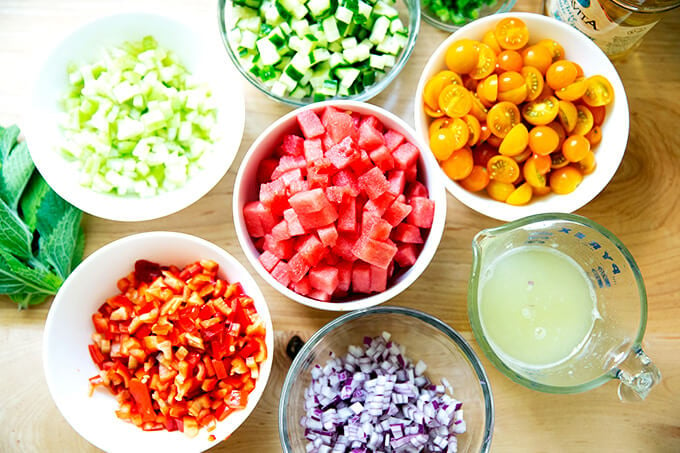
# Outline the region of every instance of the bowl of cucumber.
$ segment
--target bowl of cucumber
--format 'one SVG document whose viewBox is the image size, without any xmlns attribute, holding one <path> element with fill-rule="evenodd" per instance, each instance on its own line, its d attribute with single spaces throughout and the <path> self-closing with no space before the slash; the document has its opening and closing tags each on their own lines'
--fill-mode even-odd
<svg viewBox="0 0 680 453">
<path fill-rule="evenodd" d="M 445 31 L 454 32 L 463 26 L 477 19 L 495 14 L 509 12 L 515 4 L 517 0 L 470 0 L 465 2 L 454 0 L 421 0 L 422 17 L 428 24 Z"/>
<path fill-rule="evenodd" d="M 231 1 L 218 0 L 218 20 L 223 43 L 231 60 L 243 76 L 256 88 L 274 100 L 294 106 L 301 106 L 323 100 L 338 99 L 366 101 L 383 91 L 397 76 L 404 67 L 414 48 L 420 25 L 420 0 L 343 0 L 338 2 L 330 0 L 245 0 Z"/>
</svg>

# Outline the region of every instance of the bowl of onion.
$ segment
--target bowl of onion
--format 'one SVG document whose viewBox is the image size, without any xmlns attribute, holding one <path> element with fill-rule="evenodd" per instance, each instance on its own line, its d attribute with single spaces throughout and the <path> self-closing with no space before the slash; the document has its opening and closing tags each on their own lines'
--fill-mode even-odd
<svg viewBox="0 0 680 453">
<path fill-rule="evenodd" d="M 491 388 L 482 364 L 463 337 L 437 318 L 413 309 L 387 306 L 354 311 L 338 318 L 322 328 L 307 341 L 296 356 L 285 379 L 279 406 L 279 433 L 283 452 L 314 451 L 372 451 L 487 452 L 490 447 L 494 421 L 494 409 Z"/>
</svg>

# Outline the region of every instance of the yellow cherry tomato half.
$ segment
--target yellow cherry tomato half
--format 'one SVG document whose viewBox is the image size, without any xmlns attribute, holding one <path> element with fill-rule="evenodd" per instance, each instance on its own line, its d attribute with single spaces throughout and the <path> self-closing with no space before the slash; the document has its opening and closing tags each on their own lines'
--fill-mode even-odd
<svg viewBox="0 0 680 453">
<path fill-rule="evenodd" d="M 596 107 L 610 104 L 614 99 L 614 90 L 610 82 L 604 77 L 600 75 L 595 75 L 586 79 L 586 90 L 582 99 L 587 105 Z"/>
<path fill-rule="evenodd" d="M 472 98 L 472 106 L 470 111 L 470 115 L 471 114 L 481 122 L 479 123 L 487 121 L 488 110 L 483 104 L 477 95 L 473 93 Z"/>
<path fill-rule="evenodd" d="M 445 116 L 445 114 L 442 110 L 438 109 L 434 110 L 429 107 L 428 105 L 424 104 L 423 107 L 425 114 L 432 118 L 440 118 Z"/>
<path fill-rule="evenodd" d="M 505 183 L 493 180 L 490 180 L 486 188 L 488 195 L 493 199 L 497 201 L 505 202 L 512 192 L 514 192 L 515 188 L 511 183 Z"/>
<path fill-rule="evenodd" d="M 445 112 L 448 116 L 458 118 L 463 116 L 469 112 L 472 106 L 472 100 L 470 92 L 463 86 L 453 84 L 445 87 L 439 96 L 438 103 L 441 110 Z"/>
<path fill-rule="evenodd" d="M 487 170 L 491 179 L 497 181 L 507 183 L 514 183 L 520 175 L 520 171 L 518 163 L 510 157 L 499 155 L 490 158 L 487 164 Z"/>
<path fill-rule="evenodd" d="M 582 174 L 579 170 L 572 166 L 566 166 L 561 168 L 553 170 L 550 174 L 549 182 L 552 191 L 557 194 L 567 194 L 573 192 L 581 182 L 583 178 Z"/>
<path fill-rule="evenodd" d="M 533 193 L 532 187 L 527 181 L 515 189 L 508 197 L 505 201 L 511 205 L 518 206 L 525 205 L 531 201 Z"/>
<path fill-rule="evenodd" d="M 496 102 L 498 95 L 498 77 L 496 74 L 492 74 L 484 79 L 477 85 L 476 90 L 477 95 L 482 102 L 491 105 Z"/>
<path fill-rule="evenodd" d="M 559 110 L 558 100 L 554 97 L 551 96 L 544 99 L 532 101 L 525 104 L 522 109 L 522 116 L 527 122 L 533 125 L 545 125 L 550 123 L 557 117 Z"/>
<path fill-rule="evenodd" d="M 452 71 L 444 70 L 438 73 L 429 80 L 426 84 L 423 91 L 423 99 L 426 105 L 431 109 L 436 110 L 439 108 L 438 99 L 443 89 L 450 84 L 455 84 L 462 85 L 462 81 L 459 75 Z"/>
<path fill-rule="evenodd" d="M 514 50 L 505 50 L 498 54 L 497 61 L 498 68 L 500 72 L 507 71 L 511 71 L 520 72 L 523 66 L 523 62 L 522 57 L 520 53 Z"/>
<path fill-rule="evenodd" d="M 521 122 L 521 118 L 519 110 L 516 105 L 510 102 L 499 102 L 492 107 L 489 111 L 486 120 L 488 127 L 495 136 L 503 139 L 512 128 Z"/>
<path fill-rule="evenodd" d="M 526 48 L 522 51 L 523 62 L 524 66 L 533 67 L 539 70 L 541 74 L 545 74 L 548 69 L 553 62 L 550 50 L 543 46 L 539 45 L 533 45 Z"/>
<path fill-rule="evenodd" d="M 429 136 L 431 136 L 438 131 L 443 128 L 449 125 L 450 125 L 451 119 L 447 117 L 441 117 L 443 118 L 438 118 L 432 121 L 428 128 L 428 132 Z"/>
<path fill-rule="evenodd" d="M 478 46 L 480 42 L 468 39 L 463 39 L 453 42 L 446 51 L 445 60 L 446 65 L 450 70 L 460 74 L 466 74 L 472 71 L 477 66 L 478 58 Z"/>
<path fill-rule="evenodd" d="M 471 115 L 465 115 L 462 119 L 466 124 L 468 128 L 469 134 L 467 145 L 471 147 L 475 145 L 479 142 L 481 134 L 481 125 L 478 119 Z"/>
<path fill-rule="evenodd" d="M 576 125 L 578 118 L 578 111 L 575 105 L 571 101 L 560 100 L 558 103 L 558 115 L 560 123 L 564 129 L 567 133 L 571 133 L 574 129 Z"/>
<path fill-rule="evenodd" d="M 469 73 L 471 78 L 477 80 L 482 79 L 493 73 L 496 67 L 496 55 L 491 47 L 483 43 L 478 43 L 478 60 L 475 68 Z"/>
<path fill-rule="evenodd" d="M 492 29 L 487 31 L 484 35 L 481 42 L 487 45 L 493 50 L 497 56 L 502 50 L 495 35 L 495 31 Z"/>
<path fill-rule="evenodd" d="M 537 45 L 543 46 L 550 51 L 552 58 L 553 62 L 560 60 L 564 58 L 565 54 L 563 47 L 556 41 L 551 39 L 541 39 L 537 44 Z"/>
<path fill-rule="evenodd" d="M 511 156 L 516 156 L 522 153 L 527 148 L 529 140 L 529 131 L 523 123 L 517 123 L 506 135 L 500 145 L 499 152 L 502 155 Z"/>
<path fill-rule="evenodd" d="M 596 166 L 595 155 L 591 150 L 582 160 L 578 162 L 578 166 L 580 170 L 584 175 L 591 174 L 595 170 Z"/>
<path fill-rule="evenodd" d="M 543 75 L 535 68 L 530 66 L 526 66 L 521 70 L 521 74 L 525 80 L 525 84 L 527 88 L 527 93 L 526 100 L 531 101 L 537 99 L 539 95 L 543 92 L 545 83 L 544 82 Z"/>
<path fill-rule="evenodd" d="M 525 181 L 533 187 L 543 187 L 547 184 L 544 174 L 540 173 L 537 168 L 536 161 L 530 158 L 523 164 L 522 171 Z"/>
<path fill-rule="evenodd" d="M 585 136 L 591 144 L 591 148 L 595 147 L 598 143 L 599 144 L 602 139 L 602 131 L 600 126 L 594 126 Z"/>
<path fill-rule="evenodd" d="M 575 127 L 571 133 L 579 135 L 586 135 L 592 128 L 594 124 L 594 119 L 592 114 L 589 108 L 582 105 L 577 105 L 577 119 Z"/>
<path fill-rule="evenodd" d="M 586 90 L 586 82 L 583 77 L 579 77 L 573 82 L 565 87 L 555 91 L 555 95 L 559 98 L 563 100 L 571 101 L 575 101 L 581 98 L 584 94 Z"/>
<path fill-rule="evenodd" d="M 469 175 L 465 178 L 459 181 L 460 185 L 467 190 L 471 192 L 477 192 L 482 190 L 486 188 L 490 181 L 487 170 L 485 167 L 478 165 L 474 165 Z"/>
<path fill-rule="evenodd" d="M 583 135 L 570 135 L 564 142 L 562 146 L 562 153 L 569 162 L 578 162 L 586 157 L 587 153 L 590 152 L 590 143 Z"/>
<path fill-rule="evenodd" d="M 561 151 L 557 151 L 550 154 L 551 162 L 551 169 L 557 169 L 562 168 L 568 165 L 570 163 L 569 162 L 562 153 Z"/>
<path fill-rule="evenodd" d="M 521 19 L 509 17 L 498 22 L 495 28 L 495 35 L 500 46 L 505 49 L 516 50 L 523 48 L 527 43 L 529 39 L 529 31 L 525 23 Z"/>
<path fill-rule="evenodd" d="M 446 160 L 441 163 L 441 167 L 448 177 L 453 180 L 461 180 L 467 177 L 472 171 L 474 165 L 472 153 L 469 148 L 466 147 L 455 151 Z"/>
</svg>

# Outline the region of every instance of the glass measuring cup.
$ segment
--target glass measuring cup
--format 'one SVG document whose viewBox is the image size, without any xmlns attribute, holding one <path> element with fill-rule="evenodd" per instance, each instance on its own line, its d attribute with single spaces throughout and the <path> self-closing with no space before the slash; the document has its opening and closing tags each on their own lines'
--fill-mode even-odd
<svg viewBox="0 0 680 453">
<path fill-rule="evenodd" d="M 473 332 L 482 349 L 491 362 L 510 379 L 529 388 L 550 393 L 576 393 L 592 389 L 612 379 L 620 380 L 618 393 L 621 400 L 630 401 L 644 399 L 654 385 L 660 381 L 662 375 L 640 347 L 647 320 L 647 306 L 646 293 L 641 274 L 630 252 L 613 234 L 600 225 L 586 218 L 571 214 L 535 214 L 504 225 L 479 232 L 473 240 L 473 262 L 468 291 L 468 310 Z M 536 366 L 514 360 L 502 351 L 490 338 L 494 333 L 485 331 L 484 321 L 480 307 L 481 295 L 486 279 L 493 278 L 495 261 L 505 253 L 525 246 L 531 250 L 560 252 L 583 271 L 594 300 L 592 326 L 573 352 L 563 359 L 544 366 Z"/>
</svg>

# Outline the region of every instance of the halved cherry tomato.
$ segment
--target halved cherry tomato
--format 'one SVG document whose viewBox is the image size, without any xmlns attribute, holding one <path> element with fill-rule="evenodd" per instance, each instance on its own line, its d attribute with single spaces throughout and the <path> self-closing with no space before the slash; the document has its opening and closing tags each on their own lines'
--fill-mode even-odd
<svg viewBox="0 0 680 453">
<path fill-rule="evenodd" d="M 496 102 L 498 95 L 498 77 L 496 74 L 492 74 L 481 81 L 477 86 L 476 91 L 477 95 L 481 101 L 487 105 L 491 106 Z"/>
<path fill-rule="evenodd" d="M 527 95 L 527 88 L 524 77 L 518 72 L 511 71 L 507 71 L 499 75 L 498 82 L 498 101 L 507 101 L 517 105 L 524 101 Z"/>
<path fill-rule="evenodd" d="M 550 51 L 552 58 L 553 62 L 560 60 L 564 58 L 565 54 L 563 47 L 556 41 L 551 39 L 542 39 L 536 44 L 546 47 Z"/>
<path fill-rule="evenodd" d="M 429 125 L 428 132 L 429 136 L 432 136 L 434 133 L 447 126 L 451 124 L 451 118 L 445 117 L 441 117 L 443 118 L 438 118 L 432 121 L 433 122 Z"/>
<path fill-rule="evenodd" d="M 479 98 L 476 94 L 472 94 L 472 106 L 470 110 L 470 114 L 477 118 L 481 122 L 487 121 L 488 110 L 483 104 Z"/>
<path fill-rule="evenodd" d="M 577 169 L 572 166 L 565 166 L 565 167 L 553 170 L 550 174 L 550 186 L 553 192 L 557 194 L 567 194 L 573 192 L 583 179 L 582 173 Z"/>
<path fill-rule="evenodd" d="M 425 103 L 430 109 L 435 110 L 439 109 L 438 99 L 443 89 L 450 84 L 455 84 L 462 85 L 462 81 L 459 75 L 452 71 L 445 70 L 439 72 L 426 83 L 423 93 L 423 99 Z"/>
<path fill-rule="evenodd" d="M 561 148 L 562 144 L 566 138 L 567 134 L 564 129 L 562 125 L 558 122 L 555 121 L 547 125 L 549 127 L 555 131 L 558 135 L 559 139 L 559 143 L 557 149 Z"/>
<path fill-rule="evenodd" d="M 562 168 L 568 165 L 570 163 L 569 162 L 562 153 L 561 151 L 557 151 L 550 154 L 551 162 L 551 169 L 557 169 Z"/>
<path fill-rule="evenodd" d="M 591 144 L 591 148 L 597 145 L 602 139 L 602 131 L 600 126 L 594 126 L 585 136 Z"/>
<path fill-rule="evenodd" d="M 493 50 L 497 56 L 502 50 L 496 38 L 495 33 L 493 29 L 486 31 L 482 39 L 482 42 L 487 45 Z"/>
<path fill-rule="evenodd" d="M 547 156 L 558 148 L 560 141 L 558 134 L 555 130 L 548 126 L 535 126 L 530 132 L 528 145 L 533 152 L 541 156 Z"/>
<path fill-rule="evenodd" d="M 579 99 L 584 95 L 586 88 L 586 83 L 584 77 L 580 77 L 565 87 L 555 91 L 555 95 L 559 98 L 563 100 L 571 101 L 575 101 Z"/>
<path fill-rule="evenodd" d="M 560 60 L 553 63 L 548 69 L 546 73 L 546 82 L 553 90 L 558 90 L 567 86 L 576 80 L 578 70 L 577 69 L 573 62 L 566 60 Z"/>
<path fill-rule="evenodd" d="M 498 63 L 498 67 L 503 71 L 511 71 L 520 72 L 523 66 L 523 61 L 521 55 L 517 51 L 511 50 L 504 50 L 499 54 L 497 59 Z"/>
<path fill-rule="evenodd" d="M 592 128 L 594 124 L 593 116 L 589 108 L 583 105 L 577 105 L 577 119 L 576 124 L 571 134 L 586 135 Z"/>
<path fill-rule="evenodd" d="M 527 88 L 527 93 L 526 100 L 532 101 L 538 98 L 543 91 L 544 87 L 544 80 L 542 75 L 539 70 L 533 67 L 527 66 L 521 69 L 521 74 L 525 80 L 525 84 Z"/>
<path fill-rule="evenodd" d="M 424 111 L 429 117 L 434 118 L 440 118 L 444 116 L 445 116 L 445 112 L 439 109 L 434 110 L 430 108 L 427 104 L 424 104 L 423 107 Z"/>
<path fill-rule="evenodd" d="M 533 193 L 532 186 L 528 183 L 523 183 L 512 192 L 505 201 L 509 204 L 517 206 L 525 205 L 531 200 Z"/>
<path fill-rule="evenodd" d="M 591 174 L 595 170 L 596 166 L 596 162 L 594 153 L 591 150 L 583 159 L 578 162 L 579 169 L 584 175 Z"/>
<path fill-rule="evenodd" d="M 518 123 L 508 132 L 499 147 L 499 153 L 508 156 L 516 156 L 522 153 L 527 148 L 529 140 L 529 133 L 525 125 L 521 123 Z"/>
<path fill-rule="evenodd" d="M 558 103 L 558 111 L 559 119 L 560 123 L 566 132 L 569 133 L 574 130 L 578 119 L 578 111 L 575 105 L 571 101 L 560 100 Z"/>
<path fill-rule="evenodd" d="M 494 180 L 490 180 L 489 184 L 487 185 L 486 190 L 491 198 L 498 201 L 505 202 L 510 195 L 515 189 L 514 185 L 510 183 L 505 183 Z"/>
<path fill-rule="evenodd" d="M 467 141 L 468 146 L 474 146 L 479 142 L 481 133 L 481 126 L 479 120 L 475 117 L 471 115 L 465 115 L 462 119 L 468 126 L 469 135 L 468 142 Z"/>
<path fill-rule="evenodd" d="M 515 18 L 505 18 L 498 22 L 495 28 L 495 35 L 500 46 L 505 49 L 515 50 L 520 49 L 526 45 L 529 39 L 529 31 L 526 25 L 522 20 Z"/>
<path fill-rule="evenodd" d="M 492 135 L 490 130 L 485 122 L 484 123 L 480 122 L 480 131 L 479 144 L 483 143 Z"/>
<path fill-rule="evenodd" d="M 610 104 L 614 99 L 614 89 L 607 79 L 599 75 L 595 75 L 586 79 L 586 91 L 583 97 L 583 102 L 593 107 L 597 107 Z"/>
<path fill-rule="evenodd" d="M 545 125 L 550 123 L 557 117 L 559 110 L 558 100 L 552 96 L 545 99 L 532 101 L 525 104 L 522 109 L 522 116 L 527 122 L 533 125 Z"/>
<path fill-rule="evenodd" d="M 515 182 L 520 175 L 520 171 L 518 163 L 510 157 L 499 155 L 491 158 L 487 164 L 487 168 L 490 178 L 498 182 L 511 183 Z"/>
<path fill-rule="evenodd" d="M 485 189 L 489 183 L 490 179 L 486 168 L 479 165 L 475 165 L 469 175 L 465 178 L 459 181 L 462 187 L 471 192 L 476 192 Z"/>
<path fill-rule="evenodd" d="M 455 140 L 454 131 L 448 127 L 440 128 L 430 135 L 430 147 L 434 155 L 438 161 L 446 160 L 453 152 L 455 150 L 454 145 Z"/>
<path fill-rule="evenodd" d="M 496 55 L 491 47 L 483 43 L 478 43 L 478 60 L 475 68 L 470 73 L 470 77 L 477 80 L 482 79 L 490 75 L 495 70 L 496 64 Z"/>
<path fill-rule="evenodd" d="M 487 124 L 492 133 L 499 138 L 504 138 L 513 127 L 521 122 L 520 112 L 516 105 L 510 102 L 499 102 L 489 110 L 487 118 Z"/>
<path fill-rule="evenodd" d="M 565 141 L 562 146 L 562 153 L 567 160 L 571 162 L 578 162 L 586 157 L 586 156 L 590 150 L 590 143 L 583 135 L 570 135 Z"/>
<path fill-rule="evenodd" d="M 533 154 L 530 159 L 534 161 L 538 173 L 545 175 L 551 170 L 551 165 L 552 161 L 549 155 L 543 155 Z"/>
<path fill-rule="evenodd" d="M 472 100 L 470 92 L 462 86 L 454 84 L 445 87 L 438 98 L 438 103 L 441 110 L 451 117 L 461 117 L 470 112 L 472 105 Z"/>
<path fill-rule="evenodd" d="M 552 63 L 552 53 L 547 47 L 539 45 L 535 45 L 527 47 L 523 50 L 522 54 L 524 66 L 534 67 L 539 70 L 541 74 L 545 74 Z"/>
<path fill-rule="evenodd" d="M 474 70 L 477 65 L 479 56 L 478 47 L 478 41 L 467 39 L 462 39 L 452 43 L 446 51 L 445 60 L 446 65 L 450 70 L 460 74 L 466 74 Z"/>
<path fill-rule="evenodd" d="M 460 180 L 466 178 L 472 171 L 474 164 L 471 150 L 466 147 L 461 149 L 460 149 L 453 152 L 450 157 L 441 163 L 441 167 L 448 177 L 453 180 Z"/>
<path fill-rule="evenodd" d="M 532 156 L 532 151 L 527 147 L 524 151 L 517 155 L 511 157 L 519 164 L 524 162 Z"/>
</svg>

